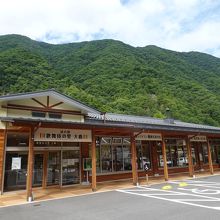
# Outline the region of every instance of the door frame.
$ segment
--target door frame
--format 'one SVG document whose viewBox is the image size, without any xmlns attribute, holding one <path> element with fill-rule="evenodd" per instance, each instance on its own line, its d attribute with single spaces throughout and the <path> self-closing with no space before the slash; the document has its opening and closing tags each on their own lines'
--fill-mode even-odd
<svg viewBox="0 0 220 220">
<path fill-rule="evenodd" d="M 57 149 L 46 149 L 38 150 L 34 153 L 43 154 L 43 175 L 42 184 L 42 188 L 46 189 L 47 188 L 59 186 L 60 188 L 65 187 L 69 187 L 73 186 L 80 185 L 82 181 L 81 178 L 82 177 L 81 170 L 82 166 L 81 165 L 81 143 L 77 148 L 79 149 L 75 149 L 68 147 L 64 147 Z M 79 150 L 79 158 L 78 156 L 79 162 L 79 171 L 78 169 L 79 175 L 79 183 L 75 184 L 65 185 L 64 186 L 62 182 L 63 178 L 63 172 L 62 168 L 63 162 L 63 152 L 66 151 L 73 151 L 75 150 Z M 59 178 L 59 184 L 51 185 L 48 186 L 47 184 L 48 172 L 48 163 L 49 153 L 51 152 L 56 152 L 60 153 L 60 164 L 59 169 L 60 167 Z"/>
</svg>

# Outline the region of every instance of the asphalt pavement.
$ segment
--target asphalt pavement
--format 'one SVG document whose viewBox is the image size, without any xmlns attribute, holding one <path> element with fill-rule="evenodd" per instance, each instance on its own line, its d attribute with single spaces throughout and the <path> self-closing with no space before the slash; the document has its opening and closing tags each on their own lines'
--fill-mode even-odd
<svg viewBox="0 0 220 220">
<path fill-rule="evenodd" d="M 160 220 L 192 220 L 220 219 L 220 176 L 217 175 L 204 178 L 180 181 L 174 181 L 161 184 L 151 185 L 144 185 L 127 189 L 100 193 L 96 193 L 87 195 L 69 198 L 40 202 L 36 202 L 24 205 L 20 205 L 0 208 L 0 219 L 9 220 L 21 220 L 43 219 L 51 220 L 61 219 L 86 220 L 137 220 L 141 219 Z"/>
</svg>

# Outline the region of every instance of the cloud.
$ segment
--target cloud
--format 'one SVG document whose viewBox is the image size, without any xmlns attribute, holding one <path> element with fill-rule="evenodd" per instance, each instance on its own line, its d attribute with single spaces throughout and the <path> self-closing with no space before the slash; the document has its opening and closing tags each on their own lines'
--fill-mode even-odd
<svg viewBox="0 0 220 220">
<path fill-rule="evenodd" d="M 51 43 L 60 43 L 75 42 L 98 39 L 110 38 L 123 41 L 134 46 L 156 45 L 162 47 L 179 51 L 189 51 L 193 50 L 212 53 L 213 55 L 220 56 L 220 32 L 216 31 L 220 29 L 220 2 L 213 0 L 120 0 L 64 0 L 60 1 L 52 0 L 21 0 L 17 1 L 11 0 L 0 0 L 1 5 L 0 10 L 0 35 L 13 33 L 25 35 L 37 40 L 45 41 Z"/>
</svg>

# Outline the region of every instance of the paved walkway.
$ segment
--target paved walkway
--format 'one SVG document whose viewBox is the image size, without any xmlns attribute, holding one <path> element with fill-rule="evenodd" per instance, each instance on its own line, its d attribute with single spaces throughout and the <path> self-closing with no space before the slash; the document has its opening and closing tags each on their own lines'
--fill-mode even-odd
<svg viewBox="0 0 220 220">
<path fill-rule="evenodd" d="M 70 197 L 88 194 L 95 193 L 91 191 L 91 186 L 85 186 L 79 185 L 77 186 L 59 188 L 61 187 L 53 187 L 45 189 L 39 188 L 33 188 L 34 201 L 36 202 L 40 201 L 57 199 L 61 198 Z M 18 191 L 12 192 L 7 192 L 0 196 L 0 207 L 15 205 L 23 204 L 27 203 L 26 198 L 26 190 L 22 190 Z M 102 192 L 126 188 L 133 187 L 132 180 L 122 180 L 124 181 L 119 181 L 100 183 L 97 184 L 97 189 L 96 193 L 98 192 Z M 165 183 L 164 178 L 165 177 L 162 176 L 158 177 L 149 177 L 149 181 L 148 184 L 151 185 L 159 183 Z M 169 176 L 169 180 L 179 180 L 188 178 L 190 177 L 186 174 L 174 174 L 176 175 L 171 175 Z M 204 172 L 196 174 L 196 177 L 203 177 L 211 175 L 207 172 Z M 144 178 L 140 178 L 139 181 L 140 185 L 146 185 L 146 179 Z M 214 173 L 220 175 L 220 171 L 216 172 Z"/>
</svg>

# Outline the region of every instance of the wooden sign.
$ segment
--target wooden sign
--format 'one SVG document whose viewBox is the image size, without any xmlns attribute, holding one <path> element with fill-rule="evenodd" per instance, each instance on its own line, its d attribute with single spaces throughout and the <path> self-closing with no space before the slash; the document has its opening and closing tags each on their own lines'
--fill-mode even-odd
<svg viewBox="0 0 220 220">
<path fill-rule="evenodd" d="M 191 143 L 192 142 L 207 142 L 207 140 L 206 136 L 202 136 L 200 135 L 196 136 L 190 135 L 188 137 Z"/>
<path fill-rule="evenodd" d="M 43 141 L 68 142 L 91 142 L 92 140 L 91 130 L 70 129 L 66 129 L 48 128 L 39 128 L 36 132 L 34 137 L 34 141 Z"/>
<path fill-rule="evenodd" d="M 162 135 L 159 133 L 142 133 L 136 137 L 135 140 L 141 140 L 156 141 L 162 141 Z"/>
</svg>

